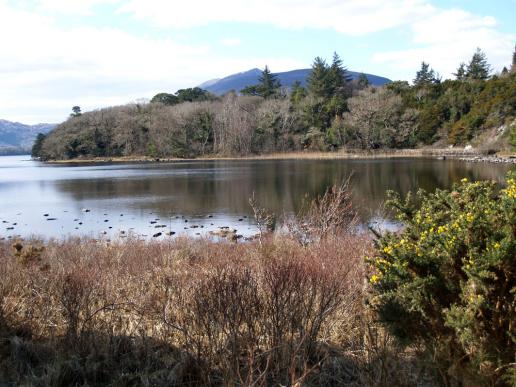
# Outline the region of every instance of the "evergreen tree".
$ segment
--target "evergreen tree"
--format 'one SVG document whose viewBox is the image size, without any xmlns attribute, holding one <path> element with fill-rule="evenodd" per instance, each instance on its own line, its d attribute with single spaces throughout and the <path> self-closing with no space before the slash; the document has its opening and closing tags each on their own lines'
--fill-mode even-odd
<svg viewBox="0 0 516 387">
<path fill-rule="evenodd" d="M 167 93 L 158 93 L 152 98 L 150 102 L 153 103 L 161 103 L 165 105 L 174 105 L 179 103 L 179 98 L 175 95 Z"/>
<path fill-rule="evenodd" d="M 80 106 L 73 106 L 72 109 L 71 117 L 77 117 L 81 115 L 82 114 Z"/>
<path fill-rule="evenodd" d="M 467 72 L 466 74 L 467 78 L 475 80 L 485 80 L 489 78 L 491 69 L 487 61 L 487 58 L 484 52 L 481 51 L 478 47 L 476 51 L 473 55 L 470 62 L 467 67 Z"/>
<path fill-rule="evenodd" d="M 312 69 L 308 77 L 307 84 L 308 82 L 308 91 L 316 97 L 326 97 L 330 96 L 331 92 L 331 84 L 330 69 L 325 60 L 319 57 L 316 57 L 312 65 Z"/>
<path fill-rule="evenodd" d="M 426 86 L 434 83 L 438 83 L 438 79 L 436 77 L 435 70 L 431 69 L 429 64 L 423 61 L 421 64 L 421 68 L 416 74 L 416 76 L 413 82 L 415 86 Z"/>
<path fill-rule="evenodd" d="M 466 64 L 463 62 L 461 62 L 455 73 L 452 74 L 455 75 L 455 76 L 457 80 L 464 80 L 466 76 Z"/>
<path fill-rule="evenodd" d="M 512 58 L 511 73 L 516 72 L 516 44 L 513 52 Z"/>
<path fill-rule="evenodd" d="M 299 105 L 299 104 L 306 96 L 306 90 L 305 88 L 301 86 L 301 82 L 296 80 L 292 86 L 292 87 L 290 95 L 290 100 L 293 105 Z"/>
<path fill-rule="evenodd" d="M 46 137 L 46 135 L 42 133 L 38 133 L 35 141 L 31 151 L 31 156 L 35 158 L 41 157 L 41 153 L 43 142 Z"/>
<path fill-rule="evenodd" d="M 259 78 L 259 83 L 258 87 L 259 93 L 263 98 L 269 98 L 275 96 L 278 92 L 281 85 L 275 74 L 271 73 L 267 65 L 266 66 Z"/>
<path fill-rule="evenodd" d="M 329 69 L 329 75 L 331 83 L 331 93 L 336 95 L 336 93 L 340 94 L 344 93 L 345 85 L 353 79 L 349 74 L 347 70 L 343 65 L 342 61 L 338 54 L 334 51 L 332 64 Z"/>
<path fill-rule="evenodd" d="M 361 73 L 358 78 L 357 84 L 359 89 L 364 89 L 370 86 L 370 82 L 366 75 L 363 73 Z"/>
<path fill-rule="evenodd" d="M 265 68 L 262 72 L 259 78 L 259 84 L 247 86 L 241 90 L 242 95 L 260 96 L 266 99 L 269 98 L 274 97 L 279 95 L 279 89 L 281 88 L 281 84 L 276 75 L 272 73 L 266 65 Z"/>
</svg>

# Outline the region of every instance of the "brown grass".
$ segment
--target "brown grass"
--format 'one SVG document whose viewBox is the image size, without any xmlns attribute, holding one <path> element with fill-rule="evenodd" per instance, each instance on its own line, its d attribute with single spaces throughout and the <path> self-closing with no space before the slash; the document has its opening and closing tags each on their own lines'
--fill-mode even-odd
<svg viewBox="0 0 516 387">
<path fill-rule="evenodd" d="M 371 239 L 351 231 L 354 212 L 347 200 L 347 185 L 332 189 L 313 203 L 298 224 L 308 224 L 308 237 L 301 240 L 295 232 L 277 236 L 266 234 L 258 241 L 241 244 L 182 238 L 171 241 L 153 242 L 132 239 L 112 242 L 87 239 L 41 242 L 34 240 L 0 243 L 0 385 L 57 386 L 79 385 L 104 386 L 236 385 L 251 386 L 281 385 L 412 386 L 427 374 L 413 354 L 401 350 L 385 331 L 378 326 L 366 308 L 367 284 L 363 257 L 371 250 Z"/>
<path fill-rule="evenodd" d="M 388 385 L 394 370 L 388 364 L 401 361 L 399 356 L 393 354 L 394 344 L 369 317 L 364 306 L 366 283 L 362 257 L 370 247 L 369 241 L 361 236 L 347 235 L 303 246 L 290 237 L 264 238 L 261 243 L 236 244 L 184 239 L 169 242 L 149 243 L 134 240 L 112 243 L 83 239 L 50 242 L 42 246 L 36 241 L 22 241 L 17 250 L 5 242 L 0 245 L 0 318 L 1 342 L 0 383 L 35 385 L 171 385 L 178 384 L 207 385 Z M 396 374 L 396 381 L 410 385 L 409 372 Z M 23 251 L 31 251 L 32 259 L 19 259 Z"/>
</svg>

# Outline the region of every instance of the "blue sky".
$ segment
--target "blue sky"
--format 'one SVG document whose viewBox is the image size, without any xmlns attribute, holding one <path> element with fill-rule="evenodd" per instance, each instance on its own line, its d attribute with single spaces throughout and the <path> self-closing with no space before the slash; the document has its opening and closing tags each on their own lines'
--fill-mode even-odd
<svg viewBox="0 0 516 387">
<path fill-rule="evenodd" d="M 333 51 L 338 51 L 349 70 L 368 72 L 394 79 L 411 80 L 423 59 L 445 78 L 449 77 L 461 61 L 467 61 L 477 46 L 485 51 L 495 72 L 510 64 L 516 36 L 516 0 L 495 1 L 435 0 L 246 0 L 188 0 L 0 0 L 0 118 L 29 123 L 46 122 L 59 122 L 65 119 L 73 105 L 79 105 L 87 110 L 149 98 L 161 91 L 173 92 L 179 88 L 194 86 L 204 81 L 267 64 L 274 72 L 309 67 L 315 55 L 330 59 Z"/>
</svg>

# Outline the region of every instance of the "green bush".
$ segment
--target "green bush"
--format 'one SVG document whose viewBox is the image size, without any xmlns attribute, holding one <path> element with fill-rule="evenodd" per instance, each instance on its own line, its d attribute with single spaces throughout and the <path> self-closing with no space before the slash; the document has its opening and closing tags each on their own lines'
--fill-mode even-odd
<svg viewBox="0 0 516 387">
<path fill-rule="evenodd" d="M 469 182 L 464 179 L 450 191 L 438 190 L 434 193 L 419 191 L 416 199 L 409 195 L 404 201 L 392 193 L 389 204 L 405 227 L 399 233 L 387 233 L 378 239 L 375 257 L 369 258 L 373 273 L 370 279 L 373 291 L 369 302 L 381 321 L 405 344 L 421 345 L 432 360 L 447 386 L 469 380 L 473 384 L 504 385 L 514 383 L 516 374 L 514 367 L 516 348 L 515 317 L 516 269 L 516 173 L 508 174 L 506 189 L 499 189 L 494 182 Z"/>
</svg>

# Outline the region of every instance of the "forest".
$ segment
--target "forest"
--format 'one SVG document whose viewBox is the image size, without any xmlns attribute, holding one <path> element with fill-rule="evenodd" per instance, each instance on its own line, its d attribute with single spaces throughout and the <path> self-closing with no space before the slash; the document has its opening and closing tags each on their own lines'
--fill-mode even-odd
<svg viewBox="0 0 516 387">
<path fill-rule="evenodd" d="M 468 63 L 460 63 L 453 80 L 444 80 L 424 61 L 412 82 L 396 81 L 379 88 L 371 86 L 365 76 L 352 81 L 340 57 L 335 53 L 330 64 L 320 57 L 314 59 L 306 88 L 297 83 L 290 88 L 284 88 L 266 65 L 257 84 L 218 97 L 198 88 L 182 89 L 173 94 L 160 92 L 148 102 L 130 104 L 81 113 L 80 107 L 75 106 L 70 117 L 47 135 L 39 135 L 34 145 L 32 156 L 45 160 L 103 157 L 134 156 L 191 158 L 207 156 L 236 156 L 305 150 L 334 151 L 342 148 L 363 150 L 413 148 L 432 145 L 443 147 L 472 144 L 487 152 L 507 150 L 516 145 L 516 50 L 513 54 L 512 65 L 494 75 L 485 54 L 478 48 Z"/>
</svg>

